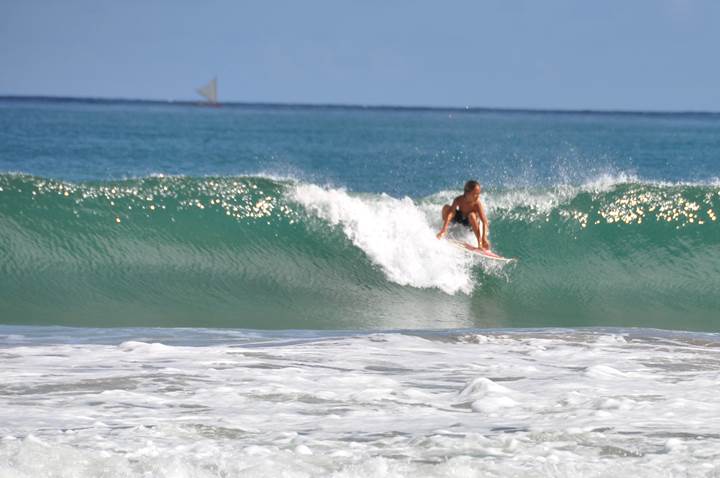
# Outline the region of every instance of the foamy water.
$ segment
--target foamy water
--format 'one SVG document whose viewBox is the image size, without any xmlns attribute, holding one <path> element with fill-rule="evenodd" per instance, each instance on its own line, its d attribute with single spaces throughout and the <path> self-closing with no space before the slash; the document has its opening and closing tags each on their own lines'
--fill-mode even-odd
<svg viewBox="0 0 720 478">
<path fill-rule="evenodd" d="M 445 241 L 438 241 L 436 237 L 439 228 L 411 198 L 397 199 L 386 195 L 374 196 L 353 196 L 341 189 L 322 188 L 315 185 L 297 185 L 292 193 L 293 198 L 307 209 L 332 224 L 341 225 L 345 235 L 384 271 L 389 280 L 399 284 L 423 288 L 435 287 L 451 294 L 458 292 L 470 293 L 474 287 L 471 276 L 472 257 L 453 247 Z M 436 214 L 439 218 L 439 208 Z"/>
<path fill-rule="evenodd" d="M 717 398 L 720 394 L 720 342 L 716 334 L 678 334 L 649 330 L 476 331 L 354 334 L 270 333 L 192 329 L 63 329 L 3 327 L 0 355 L 0 476 L 291 476 L 716 476 L 720 471 L 720 420 Z"/>
</svg>

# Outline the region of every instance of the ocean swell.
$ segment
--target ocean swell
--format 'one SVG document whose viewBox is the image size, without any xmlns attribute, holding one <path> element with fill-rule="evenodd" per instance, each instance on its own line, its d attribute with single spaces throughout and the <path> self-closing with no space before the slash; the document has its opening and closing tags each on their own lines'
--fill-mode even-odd
<svg viewBox="0 0 720 478">
<path fill-rule="evenodd" d="M 388 326 L 385 317 L 396 316 L 392 326 L 414 321 L 414 325 L 475 325 L 491 316 L 512 325 L 574 320 L 581 325 L 601 317 L 620 324 L 624 310 L 637 308 L 650 322 L 660 308 L 692 318 L 689 328 L 712 328 L 720 286 L 720 187 L 715 184 L 658 184 L 625 177 L 598 179 L 595 183 L 538 188 L 490 188 L 484 196 L 491 222 L 491 239 L 496 251 L 519 260 L 503 268 L 463 252 L 434 237 L 440 225 L 439 208 L 453 196 L 445 191 L 423 198 L 397 198 L 266 177 L 151 177 L 120 181 L 72 183 L 18 174 L 0 175 L 0 320 L 6 323 L 52 323 L 82 325 L 209 325 L 260 328 L 360 328 Z M 455 228 L 450 234 L 458 239 L 473 240 L 469 231 Z M 422 322 L 440 315 L 440 322 Z"/>
</svg>

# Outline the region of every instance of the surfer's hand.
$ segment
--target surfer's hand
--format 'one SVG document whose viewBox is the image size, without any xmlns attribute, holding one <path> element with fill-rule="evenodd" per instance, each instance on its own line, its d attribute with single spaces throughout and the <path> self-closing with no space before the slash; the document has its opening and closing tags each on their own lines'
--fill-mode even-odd
<svg viewBox="0 0 720 478">
<path fill-rule="evenodd" d="M 436 235 L 437 239 L 442 239 L 446 233 L 446 231 L 444 230 L 442 230 Z"/>
</svg>

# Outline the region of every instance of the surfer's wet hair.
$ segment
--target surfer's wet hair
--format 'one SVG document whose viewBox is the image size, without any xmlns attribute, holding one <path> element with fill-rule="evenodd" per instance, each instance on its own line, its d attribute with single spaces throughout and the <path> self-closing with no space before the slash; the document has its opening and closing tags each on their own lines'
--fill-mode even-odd
<svg viewBox="0 0 720 478">
<path fill-rule="evenodd" d="M 475 180 L 469 180 L 465 183 L 464 188 L 464 193 L 468 193 L 474 190 L 475 188 L 480 186 L 479 182 Z"/>
</svg>

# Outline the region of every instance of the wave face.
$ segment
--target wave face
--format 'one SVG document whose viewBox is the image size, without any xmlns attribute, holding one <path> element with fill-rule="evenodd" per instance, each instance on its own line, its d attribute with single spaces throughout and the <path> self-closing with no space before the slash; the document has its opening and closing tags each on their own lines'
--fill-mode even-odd
<svg viewBox="0 0 720 478">
<path fill-rule="evenodd" d="M 494 190 L 485 194 L 494 249 L 519 261 L 503 267 L 480 260 L 433 237 L 440 225 L 439 208 L 453 197 L 448 191 L 417 199 L 358 193 L 296 181 L 257 177 L 149 177 L 122 181 L 73 183 L 24 175 L 4 174 L 0 176 L 0 316 L 2 323 L 98 326 L 164 326 L 331 329 L 500 326 L 508 327 L 619 325 L 714 330 L 720 325 L 720 229 L 716 216 L 720 211 L 720 186 L 713 184 L 668 184 L 644 182 L 628 177 L 602 178 L 586 185 Z M 468 231 L 454 230 L 453 236 L 471 241 Z"/>
</svg>

